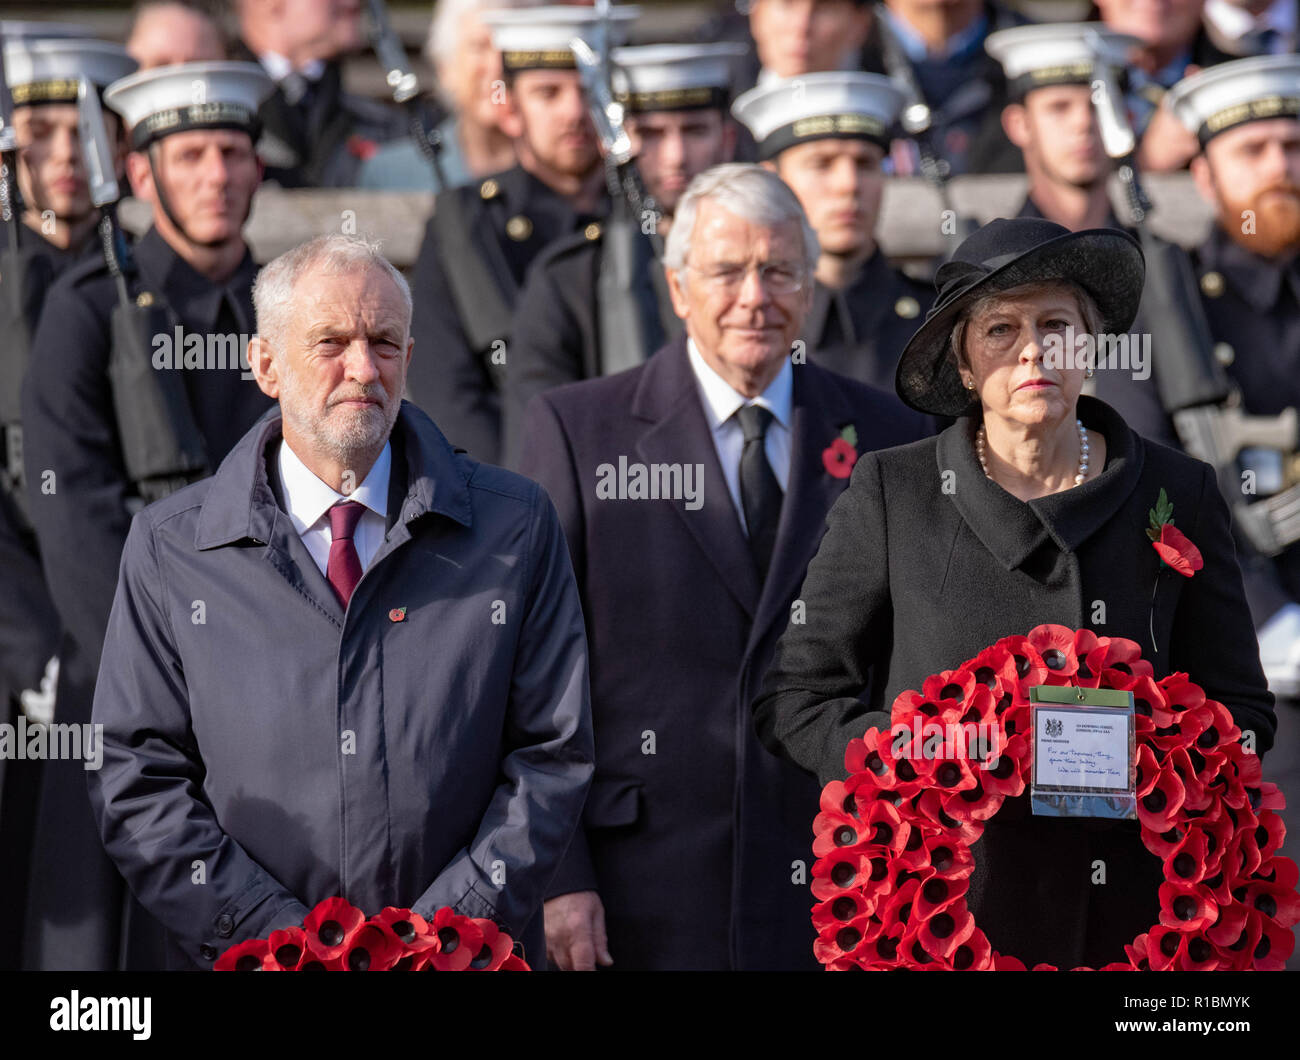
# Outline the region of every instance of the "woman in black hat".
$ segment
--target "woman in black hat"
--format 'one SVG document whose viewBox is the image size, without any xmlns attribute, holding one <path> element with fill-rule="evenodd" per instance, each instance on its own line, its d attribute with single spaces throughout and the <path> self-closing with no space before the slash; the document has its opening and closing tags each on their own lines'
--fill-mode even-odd
<svg viewBox="0 0 1300 1060">
<path fill-rule="evenodd" d="M 995 220 L 969 237 L 937 274 L 938 300 L 900 358 L 896 387 L 909 406 L 957 421 L 934 439 L 862 455 L 828 519 L 827 530 L 803 584 L 804 621 L 787 627 L 754 705 L 758 733 L 766 746 L 828 782 L 846 777 L 845 746 L 873 725 L 886 732 L 894 698 L 941 670 L 954 668 L 1000 638 L 1049 623 L 1137 641 L 1159 677 L 1182 670 L 1229 708 L 1241 729 L 1253 731 L 1259 752 L 1271 747 L 1275 721 L 1229 531 L 1229 513 L 1210 466 L 1135 435 L 1112 408 L 1080 392 L 1091 370 L 1085 357 L 1068 357 L 1079 335 L 1126 335 L 1141 296 L 1145 265 L 1137 242 L 1119 230 L 1070 231 L 1039 219 Z M 1161 863 L 1143 847 L 1137 822 L 1031 816 L 1026 795 L 1006 802 L 976 846 L 968 904 L 996 951 L 1065 968 L 1124 960 L 1122 945 L 1158 921 Z M 1173 504 L 1173 521 L 1202 554 L 1204 567 L 1187 578 L 1164 566 L 1145 532 L 1161 489 Z"/>
</svg>

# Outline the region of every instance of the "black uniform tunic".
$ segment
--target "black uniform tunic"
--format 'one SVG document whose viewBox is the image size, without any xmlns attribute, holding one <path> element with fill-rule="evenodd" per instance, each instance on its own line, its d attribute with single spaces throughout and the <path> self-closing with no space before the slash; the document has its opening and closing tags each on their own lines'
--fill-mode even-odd
<svg viewBox="0 0 1300 1060">
<path fill-rule="evenodd" d="M 568 201 L 519 165 L 473 185 L 451 189 L 439 196 L 435 209 L 459 211 L 460 229 L 467 237 L 454 247 L 443 237 L 436 214 L 427 227 L 413 275 L 414 311 L 412 329 L 415 347 L 407 379 L 408 397 L 430 415 L 450 441 L 483 462 L 498 463 L 501 458 L 501 392 L 503 374 L 510 371 L 512 319 L 526 271 L 547 244 L 598 219 L 576 211 Z M 466 320 L 459 300 L 462 296 L 476 313 L 487 315 L 486 330 Z M 473 278 L 467 287 L 458 286 L 467 276 Z"/>
<path fill-rule="evenodd" d="M 91 261 L 71 269 L 50 291 L 34 340 L 23 405 L 29 502 L 48 584 L 64 626 L 57 721 L 88 724 L 95 677 L 132 511 L 141 503 L 124 465 L 108 371 L 111 348 L 111 317 L 119 296 L 105 264 Z M 116 968 L 120 939 L 121 880 L 104 853 L 90 813 L 82 762 L 45 762 L 28 923 L 27 961 L 42 968 Z M 250 290 L 257 268 L 249 252 L 229 279 L 219 287 L 199 274 L 152 228 L 134 249 L 140 275 L 131 292 L 136 299 L 162 299 L 183 334 L 251 335 L 255 332 Z M 233 368 L 182 369 L 185 390 L 207 447 L 208 467 L 215 466 L 272 403 L 235 363 Z"/>
</svg>

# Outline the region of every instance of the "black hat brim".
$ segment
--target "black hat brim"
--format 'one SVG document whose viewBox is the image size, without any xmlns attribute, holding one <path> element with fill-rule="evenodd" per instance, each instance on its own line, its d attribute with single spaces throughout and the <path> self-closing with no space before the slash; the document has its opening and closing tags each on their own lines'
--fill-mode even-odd
<svg viewBox="0 0 1300 1060">
<path fill-rule="evenodd" d="M 903 350 L 896 373 L 896 389 L 901 399 L 912 408 L 933 415 L 956 417 L 969 413 L 979 400 L 962 385 L 956 364 L 950 354 L 951 333 L 958 319 L 978 298 L 1031 283 L 1055 280 L 1073 280 L 1090 293 L 1101 314 L 1101 332 L 1108 334 L 1126 334 L 1137 314 L 1145 276 L 1145 261 L 1139 244 L 1131 235 L 1118 229 L 1087 229 L 1043 242 L 974 281 L 946 302 L 936 304 Z"/>
</svg>

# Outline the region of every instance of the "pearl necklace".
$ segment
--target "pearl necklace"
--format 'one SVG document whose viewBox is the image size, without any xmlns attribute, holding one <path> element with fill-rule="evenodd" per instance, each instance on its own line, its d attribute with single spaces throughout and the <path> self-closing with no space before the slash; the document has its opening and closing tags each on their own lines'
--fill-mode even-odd
<svg viewBox="0 0 1300 1060">
<path fill-rule="evenodd" d="M 1074 480 L 1074 485 L 1078 486 L 1086 480 L 1089 467 L 1089 449 L 1088 432 L 1080 420 L 1076 418 L 1076 426 L 1078 431 L 1080 444 L 1080 456 L 1078 470 Z M 985 429 L 982 423 L 976 433 L 976 450 L 978 459 L 986 478 L 992 480 L 992 476 L 989 471 L 986 458 L 985 441 Z"/>
</svg>

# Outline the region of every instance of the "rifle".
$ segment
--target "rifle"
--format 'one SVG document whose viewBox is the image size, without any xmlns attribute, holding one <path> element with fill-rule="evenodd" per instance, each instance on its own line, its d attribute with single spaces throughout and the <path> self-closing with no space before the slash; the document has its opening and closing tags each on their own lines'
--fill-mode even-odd
<svg viewBox="0 0 1300 1060">
<path fill-rule="evenodd" d="M 591 32 L 592 42 L 576 36 L 570 43 L 587 99 L 593 124 L 603 147 L 606 179 L 612 200 L 626 204 L 626 214 L 616 209 L 605 229 L 605 249 L 598 279 L 597 302 L 602 374 L 609 374 L 644 363 L 663 338 L 657 315 L 652 313 L 644 282 L 663 256 L 663 241 L 657 230 L 663 212 L 644 186 L 624 124 L 624 107 L 613 98 L 610 75 L 609 0 L 597 0 L 596 9 L 601 18 Z"/>
<path fill-rule="evenodd" d="M 155 302 L 140 306 L 131 297 L 128 281 L 137 274 L 131 253 L 115 213 L 120 191 L 97 89 L 84 76 L 79 79 L 78 122 L 93 204 L 102 211 L 98 229 L 105 262 L 115 282 L 118 299 L 112 318 L 109 376 L 126 471 L 146 503 L 156 500 L 207 473 L 206 445 L 199 431 L 179 373 L 152 367 L 153 336 L 169 332 L 171 325 L 165 307 Z"/>
<path fill-rule="evenodd" d="M 979 227 L 974 219 L 963 215 L 956 209 L 949 184 L 952 165 L 935 152 L 931 137 L 933 116 L 912 66 L 890 26 L 882 5 L 878 3 L 873 14 L 875 30 L 879 33 L 886 73 L 903 88 L 906 100 L 900 119 L 901 127 L 918 146 L 921 175 L 938 193 L 943 209 L 954 218 L 954 232 L 949 235 L 949 248 L 943 259 L 948 259 L 959 244 Z"/>
<path fill-rule="evenodd" d="M 17 140 L 13 120 L 14 107 L 5 69 L 4 35 L 0 32 L 0 213 L 7 236 L 7 246 L 0 261 L 0 295 L 8 303 L 4 315 L 20 333 L 5 335 L 0 360 L 0 424 L 3 461 L 0 471 L 7 492 L 15 497 L 20 509 L 25 507 L 20 398 L 22 380 L 26 370 L 28 341 L 24 309 L 25 267 L 24 257 L 19 247 L 20 205 L 16 176 Z"/>
<path fill-rule="evenodd" d="M 1128 122 L 1118 82 L 1119 57 L 1110 53 L 1094 30 L 1089 41 L 1097 58 L 1092 97 L 1106 154 L 1117 162 L 1117 173 L 1147 262 L 1142 309 L 1161 324 L 1165 362 L 1155 374 L 1161 400 L 1187 453 L 1214 466 L 1220 489 L 1233 511 L 1234 523 L 1252 547 L 1263 556 L 1276 556 L 1300 538 L 1300 483 L 1265 499 L 1247 503 L 1242 494 L 1237 458 L 1243 449 L 1254 446 L 1294 453 L 1300 443 L 1300 418 L 1293 407 L 1276 416 L 1255 416 L 1242 411 L 1240 393 L 1214 355 L 1214 344 L 1190 260 L 1181 247 L 1156 237 L 1149 225 L 1152 204 L 1141 184 L 1136 158 L 1136 138 Z"/>
<path fill-rule="evenodd" d="M 442 146 L 441 134 L 433 124 L 420 96 L 418 78 L 408 63 L 405 49 L 392 27 L 384 0 L 367 0 L 370 39 L 381 67 L 386 71 L 386 81 L 392 91 L 393 101 L 407 111 L 409 134 L 432 167 L 439 191 L 445 190 L 447 184 L 440 157 Z"/>
</svg>

